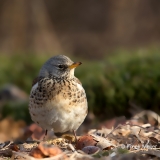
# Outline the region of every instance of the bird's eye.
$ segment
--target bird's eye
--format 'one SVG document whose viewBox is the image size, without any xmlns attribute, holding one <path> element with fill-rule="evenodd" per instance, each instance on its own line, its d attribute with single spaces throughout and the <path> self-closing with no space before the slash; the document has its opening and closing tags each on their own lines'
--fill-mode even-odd
<svg viewBox="0 0 160 160">
<path fill-rule="evenodd" d="M 59 65 L 57 66 L 61 69 L 64 69 L 66 67 L 63 65 Z"/>
</svg>

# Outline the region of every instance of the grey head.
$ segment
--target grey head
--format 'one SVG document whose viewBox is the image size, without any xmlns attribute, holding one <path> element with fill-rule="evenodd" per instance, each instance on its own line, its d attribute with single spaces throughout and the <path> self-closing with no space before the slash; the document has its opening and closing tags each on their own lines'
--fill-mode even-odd
<svg viewBox="0 0 160 160">
<path fill-rule="evenodd" d="M 74 75 L 74 69 L 82 63 L 80 62 L 73 62 L 71 59 L 64 55 L 58 55 L 53 57 L 51 57 L 48 61 L 47 60 L 44 64 L 41 69 L 39 73 L 39 77 L 49 77 L 50 75 L 57 78 L 61 78 L 65 77 L 68 78 L 72 78 Z"/>
</svg>

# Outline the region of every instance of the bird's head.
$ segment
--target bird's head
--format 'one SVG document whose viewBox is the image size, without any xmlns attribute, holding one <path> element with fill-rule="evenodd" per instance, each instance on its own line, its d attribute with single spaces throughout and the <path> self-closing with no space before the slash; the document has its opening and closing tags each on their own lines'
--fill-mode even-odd
<svg viewBox="0 0 160 160">
<path fill-rule="evenodd" d="M 49 77 L 49 75 L 51 75 L 55 77 L 60 78 L 64 77 L 71 78 L 74 76 L 74 69 L 78 66 L 82 64 L 81 62 L 74 62 L 69 58 L 66 56 L 62 55 L 59 55 L 55 56 L 51 58 L 47 61 L 46 62 L 42 67 L 39 73 L 39 77 Z"/>
</svg>

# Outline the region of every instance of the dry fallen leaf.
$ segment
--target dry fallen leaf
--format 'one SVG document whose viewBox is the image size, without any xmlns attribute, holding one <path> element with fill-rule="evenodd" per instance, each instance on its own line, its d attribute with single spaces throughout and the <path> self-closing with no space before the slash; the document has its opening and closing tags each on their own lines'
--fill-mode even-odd
<svg viewBox="0 0 160 160">
<path fill-rule="evenodd" d="M 25 129 L 24 136 L 28 138 L 28 137 L 32 136 L 30 137 L 34 140 L 38 140 L 43 139 L 45 132 L 43 129 L 36 124 L 32 123 L 34 124 L 32 124 L 28 127 Z"/>
<path fill-rule="evenodd" d="M 93 137 L 89 135 L 83 135 L 85 136 L 81 136 L 78 140 L 76 144 L 76 149 L 80 149 L 80 150 L 85 147 L 88 146 L 94 146 L 98 143 L 93 139 Z"/>
<path fill-rule="evenodd" d="M 37 148 L 35 148 L 30 152 L 30 156 L 31 156 L 35 158 L 45 158 L 45 156 L 41 151 L 40 149 L 36 147 Z"/>
<path fill-rule="evenodd" d="M 92 134 L 91 136 L 93 136 L 93 138 L 96 142 L 97 140 L 97 142 L 96 146 L 101 148 L 102 150 L 105 149 L 113 147 L 115 147 L 115 144 L 114 144 L 109 140 L 103 137 L 96 135 Z"/>
<path fill-rule="evenodd" d="M 39 148 L 43 154 L 50 157 L 55 156 L 62 153 L 62 150 L 56 146 L 50 145 L 44 143 L 40 143 L 38 147 L 39 147 Z"/>
<path fill-rule="evenodd" d="M 41 158 L 50 157 L 58 155 L 62 153 L 62 150 L 56 146 L 50 145 L 43 143 L 41 143 L 37 146 L 39 147 L 34 148 L 31 152 L 30 155 L 36 158 Z"/>
<path fill-rule="evenodd" d="M 9 148 L 14 151 L 19 151 L 19 146 L 15 144 L 11 145 L 10 144 Z"/>
<path fill-rule="evenodd" d="M 121 132 L 122 136 L 128 136 L 131 132 L 131 130 L 129 129 L 123 129 L 122 127 L 120 134 Z"/>
</svg>

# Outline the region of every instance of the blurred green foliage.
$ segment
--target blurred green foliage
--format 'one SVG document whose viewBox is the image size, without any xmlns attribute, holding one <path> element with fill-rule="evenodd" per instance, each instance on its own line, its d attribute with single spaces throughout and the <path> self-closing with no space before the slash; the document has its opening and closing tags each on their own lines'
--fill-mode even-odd
<svg viewBox="0 0 160 160">
<path fill-rule="evenodd" d="M 130 103 L 136 104 L 139 108 L 139 106 L 145 109 L 149 109 L 153 110 L 158 113 L 160 113 L 160 62 L 160 58 L 159 49 L 151 49 L 149 50 L 143 50 L 133 51 L 130 53 L 124 50 L 120 51 L 120 50 L 114 53 L 102 60 L 98 62 L 87 62 L 83 64 L 81 69 L 77 70 L 76 74 L 82 81 L 87 94 L 90 109 L 94 112 L 97 117 L 105 119 L 121 115 L 130 116 L 129 107 L 130 109 Z"/>
<path fill-rule="evenodd" d="M 75 75 L 81 80 L 86 92 L 89 104 L 89 109 L 95 113 L 97 117 L 102 118 L 110 118 L 114 116 L 123 115 L 129 115 L 129 102 L 135 103 L 137 105 L 146 109 L 151 109 L 159 113 L 160 101 L 160 49 L 155 49 L 145 50 L 141 50 L 133 51 L 131 52 L 122 50 L 115 51 L 115 53 L 111 54 L 102 60 L 96 61 L 82 60 L 83 65 L 76 69 Z M 24 90 L 29 94 L 31 87 L 32 81 L 38 74 L 39 70 L 42 65 L 49 57 L 42 55 L 30 55 L 12 55 L 8 56 L 0 55 L 0 85 L 2 86 L 6 83 L 10 83 L 15 84 Z M 76 57 L 77 61 L 79 59 Z M 26 110 L 23 111 L 27 112 Z"/>
<path fill-rule="evenodd" d="M 31 54 L 27 55 L 19 54 L 14 54 L 12 55 L 7 55 L 9 56 L 4 55 L 0 55 L 0 62 L 1 60 L 0 67 L 0 86 L 5 85 L 3 84 L 8 83 L 15 84 L 24 90 L 25 90 L 28 94 L 31 88 L 33 79 L 37 77 L 39 70 L 41 66 L 47 59 L 48 58 L 44 55 L 39 55 Z"/>
<path fill-rule="evenodd" d="M 26 123 L 30 123 L 31 121 L 31 120 L 28 109 L 28 103 L 26 102 L 17 103 L 17 102 L 15 103 L 14 101 L 14 103 L 10 101 L 10 102 L 5 103 L 1 111 L 2 117 L 2 118 L 5 117 L 9 116 L 13 117 L 13 119 L 17 120 L 21 119 L 25 121 Z"/>
</svg>

